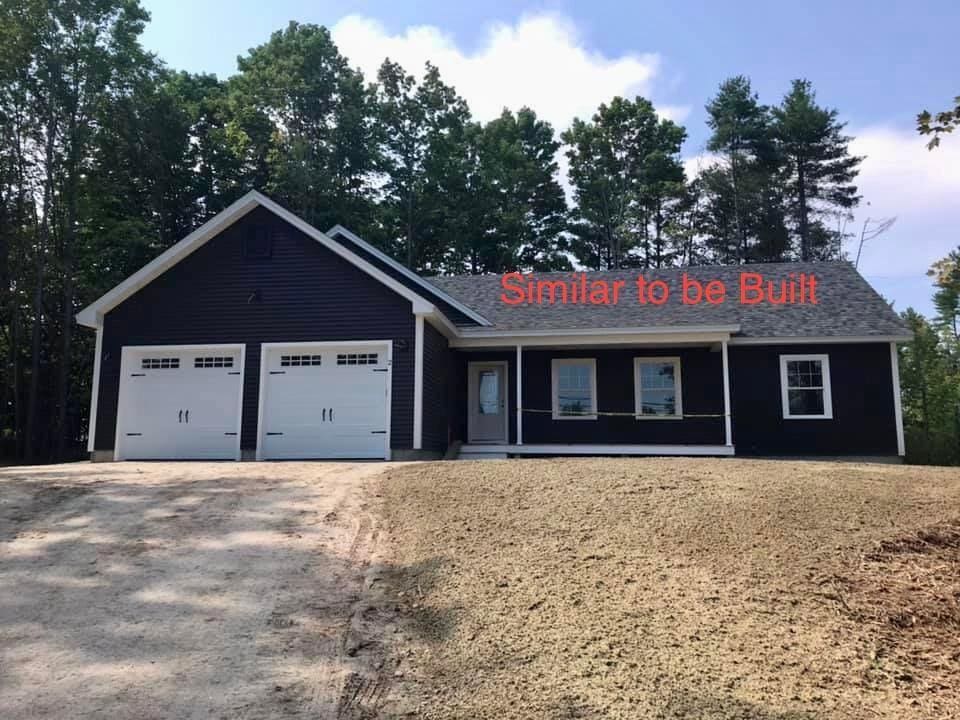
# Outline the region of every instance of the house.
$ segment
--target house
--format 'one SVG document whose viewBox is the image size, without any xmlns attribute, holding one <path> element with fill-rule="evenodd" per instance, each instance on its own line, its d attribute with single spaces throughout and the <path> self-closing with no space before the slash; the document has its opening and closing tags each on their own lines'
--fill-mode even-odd
<svg viewBox="0 0 960 720">
<path fill-rule="evenodd" d="M 398 264 L 343 227 L 321 232 L 257 192 L 252 191 L 79 313 L 77 322 L 97 330 L 89 445 L 93 459 L 245 459 L 438 457 L 458 442 L 464 455 L 610 454 L 902 456 L 904 452 L 896 345 L 910 339 L 906 326 L 849 263 L 748 265 L 774 287 L 785 288 L 801 274 L 816 277 L 815 302 L 791 302 L 787 294 L 741 304 L 735 296 L 744 267 L 704 267 L 643 272 L 647 287 L 674 291 L 669 299 L 639 296 L 637 269 L 586 274 L 588 280 L 622 281 L 619 303 L 513 302 L 501 276 L 421 277 Z M 689 298 L 719 280 L 732 295 L 723 302 L 683 302 L 681 288 Z M 570 273 L 537 276 L 552 281 L 571 280 Z"/>
</svg>

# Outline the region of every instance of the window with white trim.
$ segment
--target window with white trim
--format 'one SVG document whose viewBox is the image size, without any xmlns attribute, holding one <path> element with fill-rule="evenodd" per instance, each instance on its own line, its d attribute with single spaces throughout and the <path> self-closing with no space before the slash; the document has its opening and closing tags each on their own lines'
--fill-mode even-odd
<svg viewBox="0 0 960 720">
<path fill-rule="evenodd" d="M 780 356 L 780 368 L 783 418 L 788 419 L 829 419 L 833 418 L 830 380 L 829 357 L 825 354 L 793 354 Z"/>
<path fill-rule="evenodd" d="M 596 360 L 592 358 L 577 358 L 575 359 L 553 359 L 552 364 L 552 375 L 553 419 L 597 419 L 597 399 Z"/>
<path fill-rule="evenodd" d="M 680 357 L 635 357 L 634 363 L 635 412 L 637 418 L 683 419 L 682 403 Z"/>
</svg>

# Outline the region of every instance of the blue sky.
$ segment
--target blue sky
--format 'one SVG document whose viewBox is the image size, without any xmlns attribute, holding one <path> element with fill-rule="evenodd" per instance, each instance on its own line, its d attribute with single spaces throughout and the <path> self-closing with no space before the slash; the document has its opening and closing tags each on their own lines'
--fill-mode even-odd
<svg viewBox="0 0 960 720">
<path fill-rule="evenodd" d="M 415 3 L 375 2 L 144 0 L 153 17 L 142 41 L 174 68 L 228 75 L 235 71 L 235 59 L 292 19 L 329 26 L 343 53 L 369 76 L 387 54 L 415 73 L 430 58 L 466 98 L 479 119 L 488 119 L 505 106 L 515 109 L 524 101 L 561 130 L 574 115 L 587 116 L 598 103 L 618 94 L 643 94 L 689 130 L 684 153 L 691 171 L 702 162 L 706 133 L 703 105 L 724 78 L 734 74 L 748 74 L 763 102 L 777 103 L 794 77 L 811 79 L 821 102 L 839 110 L 855 138 L 854 151 L 865 156 L 860 184 L 865 201 L 854 223 L 856 227 L 867 217 L 898 216 L 895 228 L 866 247 L 860 269 L 900 310 L 910 305 L 929 313 L 930 284 L 924 273 L 929 264 L 960 244 L 960 135 L 947 138 L 939 150 L 929 153 L 913 131 L 913 117 L 921 108 L 943 109 L 960 90 L 953 52 L 960 20 L 960 3 L 942 0 L 923 2 L 758 2 L 507 2 L 461 3 L 424 0 Z"/>
</svg>

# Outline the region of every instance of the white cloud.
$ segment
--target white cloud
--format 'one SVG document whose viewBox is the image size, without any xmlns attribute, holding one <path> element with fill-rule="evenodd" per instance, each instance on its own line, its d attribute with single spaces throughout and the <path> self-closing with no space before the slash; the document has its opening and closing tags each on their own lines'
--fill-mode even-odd
<svg viewBox="0 0 960 720">
<path fill-rule="evenodd" d="M 438 67 L 445 82 L 453 85 L 469 104 L 475 118 L 486 121 L 498 116 L 504 107 L 516 110 L 527 104 L 559 131 L 567 127 L 574 117 L 588 118 L 600 104 L 616 96 L 648 95 L 660 61 L 656 54 L 627 54 L 612 58 L 587 49 L 572 23 L 564 17 L 553 14 L 525 15 L 514 24 L 498 23 L 487 28 L 484 39 L 474 52 L 466 52 L 458 47 L 452 37 L 434 26 L 409 27 L 401 33 L 391 35 L 378 21 L 353 14 L 339 21 L 332 29 L 333 37 L 341 52 L 370 79 L 374 79 L 380 65 L 386 56 L 402 65 L 408 73 L 420 76 L 428 60 Z M 678 106 L 662 108 L 660 114 L 681 121 L 690 109 Z"/>
</svg>

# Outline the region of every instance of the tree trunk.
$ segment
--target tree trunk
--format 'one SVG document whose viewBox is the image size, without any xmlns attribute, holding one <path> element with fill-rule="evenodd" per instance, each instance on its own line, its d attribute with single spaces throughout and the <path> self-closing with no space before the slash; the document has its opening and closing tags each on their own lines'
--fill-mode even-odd
<svg viewBox="0 0 960 720">
<path fill-rule="evenodd" d="M 798 211 L 799 215 L 798 220 L 801 248 L 801 260 L 805 262 L 809 261 L 810 251 L 808 238 L 807 215 L 806 194 L 804 168 L 803 161 L 798 159 Z"/>
</svg>

